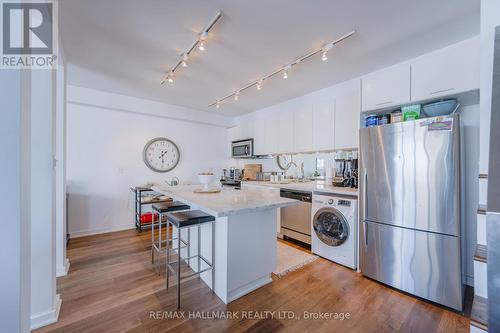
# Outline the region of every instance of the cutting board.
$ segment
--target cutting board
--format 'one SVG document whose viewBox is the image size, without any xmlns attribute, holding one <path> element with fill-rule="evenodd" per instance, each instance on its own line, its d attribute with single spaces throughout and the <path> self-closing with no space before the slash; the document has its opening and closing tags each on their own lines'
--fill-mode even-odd
<svg viewBox="0 0 500 333">
<path fill-rule="evenodd" d="M 262 172 L 262 164 L 245 164 L 243 170 L 244 168 L 244 179 L 249 180 L 256 180 L 258 171 L 259 172 Z"/>
</svg>

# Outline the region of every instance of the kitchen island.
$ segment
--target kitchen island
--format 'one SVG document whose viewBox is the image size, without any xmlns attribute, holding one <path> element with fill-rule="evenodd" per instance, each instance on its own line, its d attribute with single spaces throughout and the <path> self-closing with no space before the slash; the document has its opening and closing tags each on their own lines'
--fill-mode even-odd
<svg viewBox="0 0 500 333">
<path fill-rule="evenodd" d="M 186 186 L 156 186 L 152 188 L 158 192 L 190 205 L 192 209 L 198 209 L 215 216 L 215 292 L 222 301 L 226 304 L 272 281 L 271 274 L 276 265 L 277 208 L 299 204 L 299 201 L 279 197 L 279 191 L 272 189 L 249 189 L 237 190 L 230 188 L 223 188 L 220 193 L 195 193 L 194 189 L 200 189 L 202 185 L 188 185 Z M 211 258 L 212 245 L 211 240 L 211 224 L 201 225 L 201 254 L 206 258 Z M 211 288 L 211 272 L 201 273 L 202 280 Z M 191 255 L 197 253 L 198 246 L 196 241 L 191 241 L 190 248 Z M 191 228 L 190 240 L 197 240 L 197 228 Z M 189 264 L 194 271 L 198 271 L 197 260 L 192 260 Z M 182 237 L 187 240 L 187 230 L 183 230 Z M 187 257 L 187 251 L 181 251 L 181 257 Z"/>
</svg>

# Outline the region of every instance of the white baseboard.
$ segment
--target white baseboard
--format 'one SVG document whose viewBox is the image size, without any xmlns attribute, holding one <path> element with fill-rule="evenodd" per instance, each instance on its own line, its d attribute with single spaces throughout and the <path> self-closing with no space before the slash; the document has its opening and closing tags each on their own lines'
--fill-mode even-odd
<svg viewBox="0 0 500 333">
<path fill-rule="evenodd" d="M 55 300 L 52 308 L 46 311 L 35 314 L 31 316 L 31 330 L 32 330 L 54 323 L 58 321 L 59 314 L 62 302 L 59 294 L 56 294 Z"/>
<path fill-rule="evenodd" d="M 470 333 L 487 333 L 487 331 L 485 331 L 479 328 L 474 326 L 471 323 L 470 328 Z"/>
<path fill-rule="evenodd" d="M 106 228 L 99 228 L 88 230 L 75 231 L 71 231 L 70 235 L 70 239 L 72 238 L 76 238 L 93 235 L 107 233 L 126 230 L 133 229 L 136 227 L 134 226 L 129 225 L 127 226 L 108 227 Z"/>
<path fill-rule="evenodd" d="M 61 266 L 57 267 L 56 272 L 56 277 L 59 277 L 66 276 L 68 273 L 70 265 L 69 259 L 67 257 L 66 259 L 63 266 Z"/>
<path fill-rule="evenodd" d="M 265 285 L 272 282 L 271 274 L 264 276 L 251 282 L 246 285 L 239 288 L 231 291 L 227 293 L 227 299 L 224 303 L 228 304 L 233 301 Z"/>
</svg>

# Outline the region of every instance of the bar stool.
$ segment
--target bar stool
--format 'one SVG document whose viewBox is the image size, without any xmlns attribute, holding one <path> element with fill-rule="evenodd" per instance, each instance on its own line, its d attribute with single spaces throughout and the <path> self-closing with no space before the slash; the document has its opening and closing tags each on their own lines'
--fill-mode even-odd
<svg viewBox="0 0 500 333">
<path fill-rule="evenodd" d="M 190 206 L 178 201 L 173 201 L 171 202 L 158 203 L 152 205 L 152 222 L 151 226 L 152 234 L 151 232 L 152 242 L 151 254 L 152 264 L 156 263 L 155 262 L 155 252 L 159 253 L 158 254 L 158 258 L 156 266 L 157 271 L 159 276 L 161 274 L 160 263 L 160 259 L 162 251 L 162 245 L 168 241 L 166 240 L 162 241 L 162 225 L 167 224 L 166 219 L 166 213 L 168 212 L 184 210 L 189 210 Z M 158 213 L 158 241 L 156 241 L 155 236 L 155 213 Z M 184 245 L 187 246 L 187 241 L 181 240 Z M 167 235 L 170 229 L 167 226 Z"/>
<path fill-rule="evenodd" d="M 215 291 L 215 217 L 207 214 L 199 210 L 193 210 L 181 212 L 167 213 L 167 231 L 170 224 L 178 228 L 179 234 L 177 241 L 178 256 L 177 261 L 170 261 L 170 250 L 168 245 L 167 248 L 166 277 L 166 287 L 168 290 L 169 284 L 169 271 L 176 275 L 177 283 L 177 309 L 180 309 L 180 285 L 181 281 L 195 275 L 199 275 L 206 271 L 211 270 L 212 274 L 212 290 Z M 198 228 L 198 233 L 197 237 L 198 247 L 198 252 L 195 256 L 190 256 L 189 251 L 187 257 L 183 260 L 190 264 L 192 258 L 197 258 L 197 271 L 181 276 L 180 270 L 181 262 L 181 237 L 180 239 L 181 230 L 188 228 L 188 242 L 187 247 L 190 248 L 189 239 L 190 228 L 197 226 Z M 212 236 L 212 253 L 210 263 L 201 253 L 201 237 L 200 233 L 202 224 L 211 222 Z M 201 260 L 203 260 L 208 267 L 204 269 L 201 269 Z M 172 250 L 173 248 L 173 240 L 169 243 L 170 237 L 167 233 L 167 244 L 172 244 Z M 172 264 L 177 264 L 176 270 Z"/>
</svg>

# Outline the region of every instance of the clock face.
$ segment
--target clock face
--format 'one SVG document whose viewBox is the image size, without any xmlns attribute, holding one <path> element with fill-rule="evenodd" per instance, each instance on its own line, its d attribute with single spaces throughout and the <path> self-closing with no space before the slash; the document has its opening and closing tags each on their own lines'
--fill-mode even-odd
<svg viewBox="0 0 500 333">
<path fill-rule="evenodd" d="M 156 138 L 151 140 L 145 145 L 143 153 L 143 157 L 144 161 L 148 167 L 154 171 L 159 172 L 168 172 L 176 167 L 180 159 L 180 153 L 178 148 L 175 143 L 168 139 L 164 138 Z"/>
</svg>

